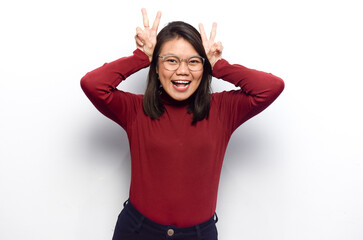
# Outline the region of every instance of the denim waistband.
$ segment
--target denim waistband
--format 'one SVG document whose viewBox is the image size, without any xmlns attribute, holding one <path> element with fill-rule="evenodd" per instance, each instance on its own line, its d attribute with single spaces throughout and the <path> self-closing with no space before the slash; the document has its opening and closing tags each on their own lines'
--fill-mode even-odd
<svg viewBox="0 0 363 240">
<path fill-rule="evenodd" d="M 150 230 L 157 232 L 163 232 L 169 234 L 176 235 L 174 236 L 181 235 L 196 235 L 201 236 L 203 230 L 218 222 L 218 218 L 216 213 L 208 220 L 200 224 L 188 227 L 177 227 L 173 225 L 166 225 L 160 224 L 151 220 L 146 217 L 135 208 L 128 199 L 124 204 L 124 209 L 129 212 L 132 216 L 138 223 L 137 228 L 146 227 Z"/>
</svg>

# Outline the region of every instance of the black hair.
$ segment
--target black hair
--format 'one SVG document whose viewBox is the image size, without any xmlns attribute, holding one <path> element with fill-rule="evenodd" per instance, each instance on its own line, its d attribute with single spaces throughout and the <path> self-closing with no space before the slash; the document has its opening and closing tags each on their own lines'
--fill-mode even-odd
<svg viewBox="0 0 363 240">
<path fill-rule="evenodd" d="M 157 42 L 153 54 L 148 76 L 148 80 L 146 89 L 143 100 L 143 107 L 146 114 L 153 119 L 158 119 L 166 111 L 160 99 L 160 86 L 161 84 L 156 70 L 158 62 L 159 55 L 161 51 L 163 44 L 168 41 L 179 38 L 182 38 L 190 43 L 201 57 L 205 58 L 206 60 L 203 67 L 203 73 L 200 85 L 198 87 L 189 99 L 188 112 L 193 114 L 193 118 L 192 123 L 194 124 L 199 121 L 208 118 L 211 99 L 211 90 L 212 68 L 205 52 L 200 33 L 195 28 L 189 24 L 181 21 L 176 21 L 170 23 L 161 30 L 157 36 Z"/>
</svg>

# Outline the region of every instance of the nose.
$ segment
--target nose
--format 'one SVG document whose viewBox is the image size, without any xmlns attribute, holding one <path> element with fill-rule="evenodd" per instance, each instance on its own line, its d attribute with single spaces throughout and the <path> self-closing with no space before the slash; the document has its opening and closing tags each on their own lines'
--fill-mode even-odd
<svg viewBox="0 0 363 240">
<path fill-rule="evenodd" d="M 189 74 L 189 68 L 186 60 L 183 59 L 180 63 L 179 67 L 176 72 L 178 74 Z"/>
</svg>

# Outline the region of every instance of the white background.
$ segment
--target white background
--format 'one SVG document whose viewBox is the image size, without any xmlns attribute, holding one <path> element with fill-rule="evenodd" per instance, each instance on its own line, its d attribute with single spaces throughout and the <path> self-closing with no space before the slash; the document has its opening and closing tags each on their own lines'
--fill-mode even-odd
<svg viewBox="0 0 363 240">
<path fill-rule="evenodd" d="M 135 48 L 134 37 L 136 26 L 142 26 L 141 7 L 146 7 L 152 22 L 158 9 L 163 12 L 160 28 L 170 21 L 183 20 L 195 26 L 201 21 L 209 32 L 213 21 L 218 22 L 217 38 L 225 47 L 223 55 L 228 61 L 272 73 L 284 79 L 286 86 L 281 96 L 265 111 L 247 122 L 234 133 L 227 151 L 221 177 L 217 211 L 220 220 L 217 225 L 221 240 L 318 240 L 363 239 L 363 161 L 362 95 L 363 67 L 362 5 L 357 1 L 312 0 L 296 1 L 280 0 L 224 1 L 113 1 L 109 0 L 63 1 L 19 0 L 0 3 L 0 92 L 0 240 L 32 239 L 41 240 L 110 240 L 117 216 L 128 193 L 130 177 L 130 160 L 127 137 L 120 127 L 99 113 L 84 95 L 79 85 L 80 78 L 94 68 L 123 56 L 130 55 Z M 137 73 L 120 86 L 124 90 L 143 94 L 147 69 Z M 229 89 L 230 85 L 220 80 L 213 80 L 213 91 Z"/>
</svg>

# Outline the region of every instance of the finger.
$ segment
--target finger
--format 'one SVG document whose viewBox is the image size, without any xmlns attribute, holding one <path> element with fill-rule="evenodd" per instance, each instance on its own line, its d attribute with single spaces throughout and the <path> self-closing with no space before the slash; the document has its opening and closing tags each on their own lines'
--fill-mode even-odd
<svg viewBox="0 0 363 240">
<path fill-rule="evenodd" d="M 217 42 L 213 45 L 217 48 L 215 49 L 218 50 L 220 49 L 222 45 L 221 46 L 221 42 Z"/>
<path fill-rule="evenodd" d="M 139 27 L 137 27 L 136 30 L 136 35 L 139 37 L 143 37 L 143 30 Z"/>
<path fill-rule="evenodd" d="M 201 37 L 202 38 L 202 42 L 208 41 L 207 40 L 207 39 L 203 24 L 200 23 L 199 26 Z"/>
<path fill-rule="evenodd" d="M 144 31 L 139 27 L 137 27 L 136 32 L 136 36 L 138 39 L 140 41 L 144 44 L 146 40 L 145 37 Z"/>
<path fill-rule="evenodd" d="M 136 28 L 136 33 L 138 34 L 142 33 L 143 30 L 139 27 Z"/>
<path fill-rule="evenodd" d="M 223 46 L 221 42 L 218 42 L 217 45 L 217 50 L 220 52 L 222 52 L 224 47 Z"/>
<path fill-rule="evenodd" d="M 216 52 L 217 46 L 216 44 L 213 44 L 210 49 L 211 54 L 212 53 Z"/>
<path fill-rule="evenodd" d="M 145 28 L 148 28 L 149 26 L 149 20 L 147 14 L 147 12 L 145 8 L 142 8 L 141 12 L 142 10 L 143 20 L 143 24 Z"/>
<path fill-rule="evenodd" d="M 152 28 L 153 30 L 157 31 L 160 21 L 161 16 L 161 12 L 159 11 L 158 11 L 154 22 Z"/>
<path fill-rule="evenodd" d="M 135 39 L 137 46 L 141 46 L 141 48 L 144 44 L 138 36 L 136 34 Z"/>
<path fill-rule="evenodd" d="M 217 24 L 215 21 L 212 26 L 211 34 L 210 35 L 210 39 L 208 40 L 214 41 L 214 40 L 216 36 L 216 32 Z"/>
</svg>

